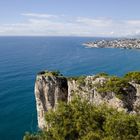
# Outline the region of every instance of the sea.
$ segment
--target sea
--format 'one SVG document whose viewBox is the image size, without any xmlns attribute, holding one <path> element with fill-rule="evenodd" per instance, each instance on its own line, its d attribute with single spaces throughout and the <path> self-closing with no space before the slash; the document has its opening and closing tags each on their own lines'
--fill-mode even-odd
<svg viewBox="0 0 140 140">
<path fill-rule="evenodd" d="M 43 70 L 59 70 L 63 75 L 68 76 L 88 75 L 92 75 L 103 72 L 113 75 L 122 76 L 126 73 L 130 71 L 140 71 L 140 50 L 125 49 L 103 48 L 87 48 L 84 46 L 82 44 L 88 41 L 92 41 L 106 39 L 110 38 L 88 37 L 0 37 L 0 140 L 22 140 L 25 132 L 29 132 L 33 133 L 38 130 L 37 123 L 37 117 L 35 101 L 34 90 L 34 86 L 37 73 Z"/>
</svg>

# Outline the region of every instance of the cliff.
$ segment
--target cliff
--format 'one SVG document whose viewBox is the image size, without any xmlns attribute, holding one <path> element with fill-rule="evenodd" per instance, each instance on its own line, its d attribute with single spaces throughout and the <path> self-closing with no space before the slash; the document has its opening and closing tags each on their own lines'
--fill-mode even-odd
<svg viewBox="0 0 140 140">
<path fill-rule="evenodd" d="M 50 72 L 46 71 L 48 72 L 42 72 L 37 75 L 35 85 L 35 94 L 37 110 L 38 118 L 38 127 L 42 129 L 46 127 L 45 119 L 45 114 L 48 110 L 52 109 L 55 110 L 59 101 L 70 102 L 73 98 L 75 95 L 80 97 L 82 99 L 86 99 L 88 102 L 96 105 L 105 104 L 115 108 L 119 111 L 123 110 L 130 113 L 139 113 L 140 109 L 140 84 L 136 84 L 138 83 L 129 79 L 125 80 L 115 77 L 111 77 L 104 74 L 98 75 L 88 76 L 74 77 L 68 78 L 63 76 L 59 73 L 55 72 Z"/>
<path fill-rule="evenodd" d="M 68 90 L 67 79 L 65 77 L 52 75 L 51 73 L 46 73 L 49 75 L 45 75 L 45 73 L 43 74 L 38 74 L 36 78 L 35 87 L 35 92 L 36 102 L 38 118 L 38 124 L 39 128 L 43 128 L 47 125 L 45 125 L 45 121 L 44 116 L 45 118 L 45 112 L 46 112 L 51 109 L 55 109 L 59 100 L 67 102 L 68 96 Z"/>
</svg>

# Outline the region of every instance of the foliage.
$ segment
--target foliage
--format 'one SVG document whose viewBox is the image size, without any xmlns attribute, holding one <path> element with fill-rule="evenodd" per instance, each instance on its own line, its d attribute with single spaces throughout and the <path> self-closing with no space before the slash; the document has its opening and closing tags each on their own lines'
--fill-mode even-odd
<svg viewBox="0 0 140 140">
<path fill-rule="evenodd" d="M 82 140 L 101 140 L 101 136 L 99 134 L 92 131 L 88 132 L 85 136 L 83 136 Z"/>
<path fill-rule="evenodd" d="M 74 80 L 76 80 L 74 81 L 78 80 L 79 76 L 70 76 L 72 77 L 67 77 L 67 79 L 71 81 Z"/>
<path fill-rule="evenodd" d="M 68 80 L 74 80 L 81 86 L 85 86 L 85 80 L 86 76 L 82 76 L 84 75 L 81 76 L 69 77 Z"/>
<path fill-rule="evenodd" d="M 35 134 L 31 134 L 27 132 L 24 137 L 23 140 L 41 140 L 41 135 L 39 133 Z"/>
<path fill-rule="evenodd" d="M 95 74 L 95 79 L 101 77 L 106 77 L 106 78 L 110 76 L 106 73 L 104 72 L 103 72 L 101 73 L 100 73 L 96 75 Z"/>
<path fill-rule="evenodd" d="M 105 81 L 102 85 L 101 83 L 96 84 L 97 90 L 99 93 L 107 93 L 112 92 L 116 93 L 117 97 L 122 98 L 124 94 L 127 94 L 124 89 L 129 87 L 130 85 L 126 79 L 117 77 L 109 77 L 106 82 Z"/>
<path fill-rule="evenodd" d="M 61 71 L 42 71 L 37 74 L 39 75 L 52 76 L 64 76 L 59 72 Z"/>
<path fill-rule="evenodd" d="M 135 139 L 138 134 L 138 124 L 137 124 L 135 116 L 128 115 L 124 114 L 117 114 L 116 116 L 108 117 L 106 122 L 104 126 L 104 129 L 107 133 L 107 135 L 112 136 L 114 138 L 116 139 L 114 140 L 124 140 Z"/>
<path fill-rule="evenodd" d="M 77 79 L 77 83 L 82 86 L 85 86 L 85 78 L 87 77 L 83 76 L 81 76 Z"/>
<path fill-rule="evenodd" d="M 136 72 L 138 71 L 134 72 L 130 72 L 128 73 L 123 77 L 125 78 L 129 81 L 132 82 L 139 84 L 140 84 L 140 72 Z"/>
<path fill-rule="evenodd" d="M 98 76 L 109 76 L 107 73 L 103 72 L 101 73 L 99 73 Z"/>
<path fill-rule="evenodd" d="M 29 134 L 29 133 L 24 136 L 24 140 L 139 140 L 140 132 L 140 117 L 135 115 L 128 114 L 123 112 L 117 112 L 115 109 L 109 108 L 105 106 L 95 106 L 91 104 L 90 104 L 86 101 L 81 100 L 77 98 L 72 101 L 72 102 L 68 104 L 64 103 L 59 103 L 59 104 L 55 112 L 51 111 L 49 111 L 46 115 L 46 120 L 48 127 L 48 131 L 44 129 L 43 131 L 37 134 Z"/>
</svg>

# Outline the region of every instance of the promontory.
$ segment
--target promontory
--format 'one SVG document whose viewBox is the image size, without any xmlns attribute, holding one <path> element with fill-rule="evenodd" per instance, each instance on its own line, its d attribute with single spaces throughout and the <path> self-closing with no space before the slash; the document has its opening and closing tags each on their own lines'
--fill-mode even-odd
<svg viewBox="0 0 140 140">
<path fill-rule="evenodd" d="M 71 77 L 66 77 L 56 71 L 43 71 L 37 74 L 35 85 L 35 94 L 38 118 L 38 125 L 41 130 L 36 133 L 32 134 L 28 133 L 24 136 L 24 140 L 140 140 L 140 77 L 140 72 L 136 71 L 127 73 L 123 77 L 111 76 L 105 73 L 101 73 L 96 75 L 85 76 Z"/>
<path fill-rule="evenodd" d="M 140 49 L 140 39 L 130 39 L 126 38 L 128 39 L 114 39 L 104 40 L 94 41 L 83 43 L 84 46 L 91 48 L 116 48 L 131 49 Z"/>
<path fill-rule="evenodd" d="M 35 94 L 37 110 L 38 118 L 38 126 L 42 129 L 46 127 L 45 116 L 46 112 L 50 110 L 55 110 L 59 101 L 62 101 L 68 103 L 72 101 L 74 97 L 74 96 L 78 96 L 82 99 L 87 100 L 89 103 L 97 105 L 105 104 L 117 109 L 119 111 L 123 110 L 126 112 L 136 113 L 140 113 L 140 72 L 133 72 L 127 73 L 124 77 L 110 76 L 108 74 L 102 73 L 95 75 L 87 76 L 69 77 L 65 77 L 61 74 L 59 72 L 43 71 L 38 74 L 36 78 L 35 87 Z"/>
</svg>

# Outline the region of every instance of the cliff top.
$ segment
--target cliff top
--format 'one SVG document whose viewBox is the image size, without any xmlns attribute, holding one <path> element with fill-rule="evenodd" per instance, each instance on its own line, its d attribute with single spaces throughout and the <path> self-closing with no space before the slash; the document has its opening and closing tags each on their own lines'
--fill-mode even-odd
<svg viewBox="0 0 140 140">
<path fill-rule="evenodd" d="M 38 75 L 50 76 L 54 76 L 58 77 L 59 76 L 64 76 L 59 72 L 61 71 L 52 71 L 44 70 L 46 71 L 42 71 L 37 74 Z"/>
<path fill-rule="evenodd" d="M 102 132 L 98 135 L 102 137 L 104 132 L 105 140 L 108 133 L 109 134 L 108 138 L 113 140 L 118 138 L 123 140 L 130 139 L 130 137 L 127 137 L 130 133 L 131 139 L 139 139 L 138 134 L 140 134 L 137 130 L 139 130 L 140 125 L 139 124 L 140 118 L 138 119 L 140 112 L 140 72 L 130 72 L 124 75 L 123 77 L 111 76 L 105 73 L 101 73 L 97 75 L 89 76 L 65 77 L 57 71 L 43 71 L 38 74 L 39 81 L 37 78 L 35 85 L 35 93 L 37 110 L 38 118 L 38 126 L 43 130 L 43 135 L 26 135 L 25 138 L 26 140 L 37 139 L 67 139 L 75 139 L 75 135 L 80 137 L 76 139 L 89 139 L 89 134 L 86 138 L 85 135 L 89 133 L 89 128 L 94 132 Z M 106 128 L 112 123 L 111 129 Z M 110 132 L 114 132 L 114 136 L 110 134 Z M 70 134 L 71 132 L 76 132 L 71 135 Z M 74 100 L 76 96 L 78 100 Z M 70 129 L 70 133 L 66 131 Z M 57 133 L 61 130 L 62 133 Z M 84 131 L 86 133 L 80 133 Z M 100 109 L 101 105 L 103 108 Z M 98 108 L 100 110 L 98 113 Z M 115 131 L 116 127 L 118 129 Z M 116 138 L 116 133 L 118 135 Z M 97 124 L 97 127 L 94 125 Z M 128 133 L 129 128 L 130 132 Z M 80 135 L 83 134 L 83 137 Z M 122 138 L 119 137 L 122 135 Z M 75 126 L 75 122 L 77 123 Z M 75 130 L 73 131 L 73 127 Z M 120 127 L 122 130 L 120 131 Z M 121 134 L 117 133 L 121 132 Z M 134 137 L 132 138 L 132 134 Z M 126 132 L 123 131 L 126 130 Z M 134 132 L 134 134 L 131 133 Z M 64 134 L 64 136 L 61 135 Z"/>
<path fill-rule="evenodd" d="M 135 71 L 126 73 L 123 77 L 112 76 L 108 74 L 103 72 L 104 73 L 101 73 L 94 75 L 87 76 L 83 75 L 79 76 L 75 76 L 67 77 L 63 76 L 63 74 L 59 73 L 61 72 L 57 70 L 55 71 L 51 71 L 46 70 L 42 71 L 37 74 L 38 76 L 41 75 L 46 77 L 49 76 L 60 77 L 64 77 L 71 81 L 72 80 L 74 80 L 78 82 L 79 83 L 80 83 L 84 82 L 87 77 L 92 77 L 92 80 L 94 80 L 98 78 L 105 78 L 110 80 L 111 81 L 125 81 L 134 83 L 139 84 L 140 84 L 140 71 Z"/>
</svg>

